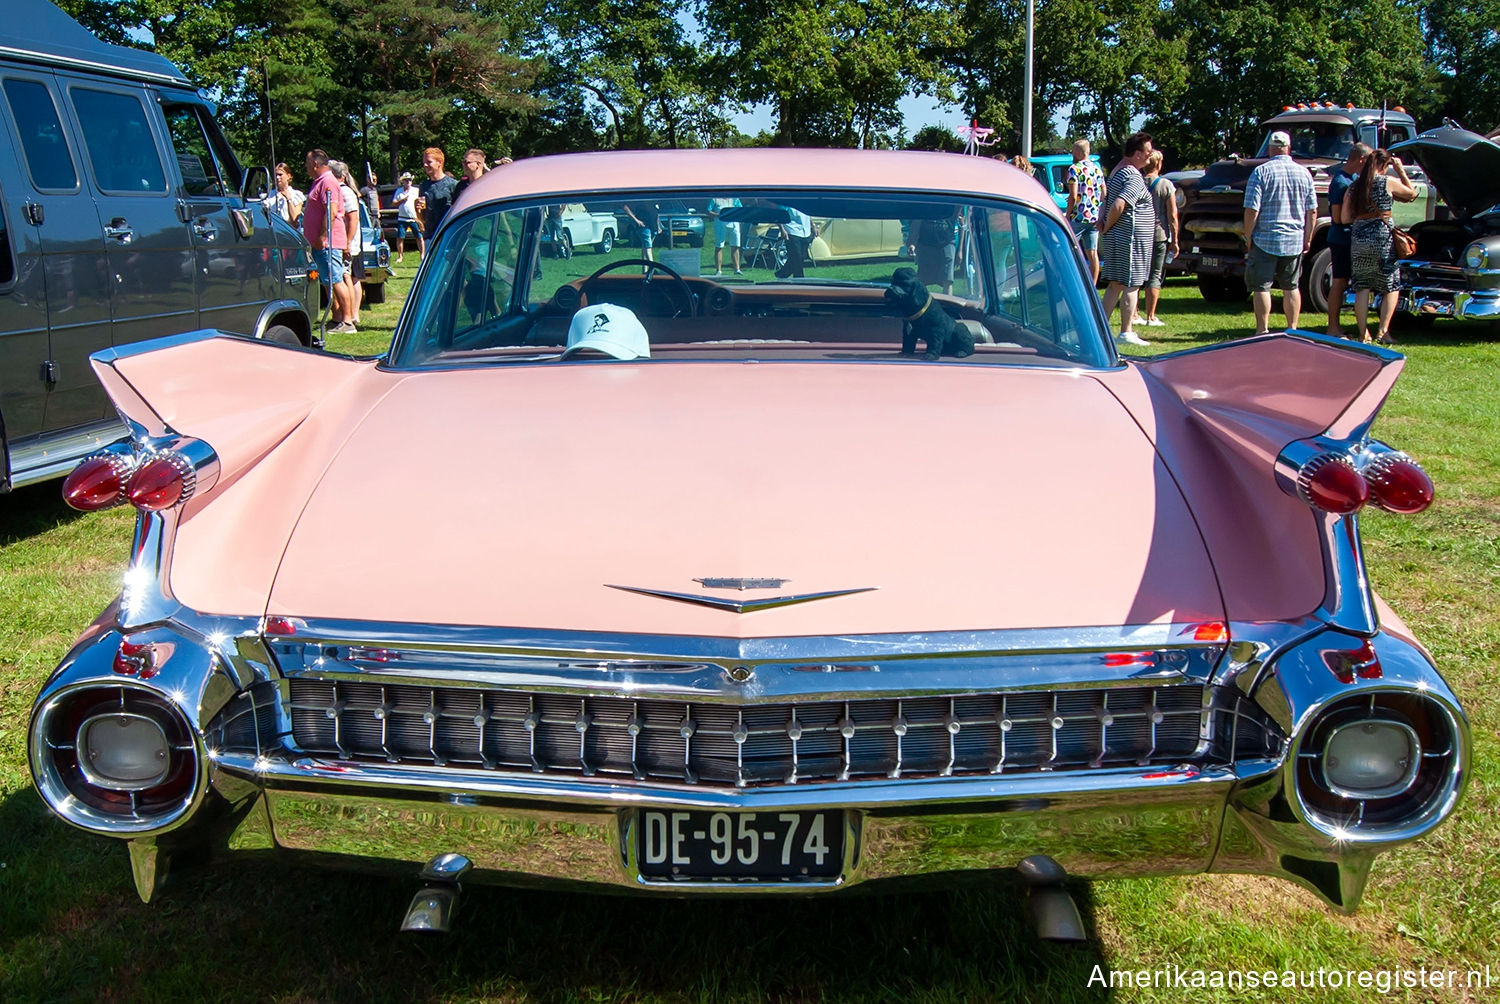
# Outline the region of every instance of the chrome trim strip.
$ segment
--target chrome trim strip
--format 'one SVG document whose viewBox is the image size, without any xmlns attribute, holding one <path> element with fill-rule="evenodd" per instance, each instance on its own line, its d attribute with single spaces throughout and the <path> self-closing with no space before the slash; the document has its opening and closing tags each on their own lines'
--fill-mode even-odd
<svg viewBox="0 0 1500 1004">
<path fill-rule="evenodd" d="M 1222 642 L 1196 642 L 1191 636 L 1198 623 L 1158 623 L 1133 625 L 895 633 L 885 634 L 738 638 L 728 637 L 635 634 L 457 625 L 420 625 L 332 619 L 306 620 L 291 615 L 298 633 L 270 641 L 345 646 L 371 646 L 443 652 L 596 661 L 613 657 L 666 662 L 740 663 L 745 662 L 826 662 L 923 659 L 935 656 L 974 657 L 1053 652 L 1126 652 L 1161 648 L 1210 649 Z"/>
<path fill-rule="evenodd" d="M 117 419 L 109 419 L 80 428 L 45 434 L 9 444 L 10 482 L 12 489 L 67 475 L 84 457 L 122 441 L 128 434 L 126 427 Z"/>
<path fill-rule="evenodd" d="M 1242 760 L 1233 767 L 1167 769 L 1159 766 L 1025 774 L 863 780 L 858 782 L 820 782 L 762 788 L 708 787 L 606 778 L 564 778 L 553 775 L 499 774 L 491 771 L 381 764 L 285 754 L 263 755 L 209 750 L 215 770 L 239 776 L 269 790 L 305 790 L 309 785 L 332 791 L 344 789 L 373 797 L 401 798 L 425 791 L 455 802 L 491 797 L 567 805 L 573 809 L 605 810 L 646 806 L 689 809 L 765 811 L 804 809 L 933 809 L 962 812 L 1002 799 L 1020 797 L 1035 799 L 1092 792 L 1123 794 L 1230 784 L 1234 781 L 1274 774 L 1282 764 L 1273 760 Z"/>
</svg>

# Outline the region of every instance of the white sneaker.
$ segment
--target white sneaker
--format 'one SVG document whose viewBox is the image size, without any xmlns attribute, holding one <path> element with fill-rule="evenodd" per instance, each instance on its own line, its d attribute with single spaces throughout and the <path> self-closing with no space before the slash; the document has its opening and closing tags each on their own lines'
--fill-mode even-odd
<svg viewBox="0 0 1500 1004">
<path fill-rule="evenodd" d="M 1115 340 L 1117 344 L 1137 346 L 1143 347 L 1151 344 L 1134 333 L 1133 331 L 1124 331 L 1117 335 Z"/>
<path fill-rule="evenodd" d="M 1165 323 L 1161 319 L 1153 317 L 1146 319 L 1144 323 L 1148 326 L 1157 327 L 1165 326 Z"/>
<path fill-rule="evenodd" d="M 716 270 L 712 275 L 716 277 L 723 275 L 722 270 Z"/>
</svg>

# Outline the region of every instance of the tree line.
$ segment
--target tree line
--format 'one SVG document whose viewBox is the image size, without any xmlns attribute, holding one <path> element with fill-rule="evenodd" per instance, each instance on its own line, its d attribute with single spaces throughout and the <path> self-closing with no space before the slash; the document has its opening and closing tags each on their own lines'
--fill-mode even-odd
<svg viewBox="0 0 1500 1004">
<path fill-rule="evenodd" d="M 777 145 L 953 148 L 960 142 L 946 130 L 902 121 L 897 103 L 908 94 L 946 101 L 998 132 L 1000 150 L 1020 147 L 1025 0 L 478 0 L 55 0 L 106 41 L 156 49 L 216 98 L 229 136 L 248 161 L 298 161 L 307 149 L 320 146 L 351 162 L 368 161 L 383 175 L 417 164 L 422 147 L 482 148 L 492 157 L 618 148 Z M 1450 117 L 1479 132 L 1500 124 L 1500 0 L 1245 0 L 1035 0 L 1034 149 L 1060 149 L 1079 135 L 1112 154 L 1141 120 L 1179 167 L 1257 148 L 1260 121 L 1288 103 L 1316 100 L 1373 107 L 1403 105 L 1425 129 Z M 770 108 L 774 129 L 752 137 L 740 133 L 731 118 L 755 105 Z"/>
</svg>

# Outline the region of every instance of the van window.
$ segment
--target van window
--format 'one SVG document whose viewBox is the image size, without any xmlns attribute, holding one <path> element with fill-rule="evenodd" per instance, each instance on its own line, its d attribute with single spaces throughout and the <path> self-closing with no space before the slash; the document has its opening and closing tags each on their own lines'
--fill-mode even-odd
<svg viewBox="0 0 1500 1004">
<path fill-rule="evenodd" d="M 183 183 L 184 193 L 190 196 L 224 196 L 225 188 L 195 108 L 187 105 L 164 106 L 164 112 L 175 157 Z"/>
<path fill-rule="evenodd" d="M 18 131 L 33 186 L 39 190 L 72 191 L 78 188 L 75 164 L 58 113 L 48 89 L 44 84 L 33 80 L 5 79 L 4 84 L 5 95 Z"/>
<path fill-rule="evenodd" d="M 74 88 L 70 93 L 84 137 L 95 179 L 103 192 L 128 194 L 143 193 L 163 194 L 167 192 L 166 176 L 144 106 L 135 94 Z"/>
</svg>

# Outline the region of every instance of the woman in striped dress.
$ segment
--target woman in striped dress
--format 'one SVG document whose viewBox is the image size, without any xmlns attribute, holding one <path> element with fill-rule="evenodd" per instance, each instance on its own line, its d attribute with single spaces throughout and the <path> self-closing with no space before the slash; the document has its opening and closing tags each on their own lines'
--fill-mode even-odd
<svg viewBox="0 0 1500 1004">
<path fill-rule="evenodd" d="M 1389 329 L 1396 307 L 1399 271 L 1392 244 L 1392 209 L 1394 200 L 1411 201 L 1418 195 L 1400 160 L 1384 149 L 1376 149 L 1368 156 L 1358 178 L 1354 181 L 1345 197 L 1344 212 L 1351 220 L 1351 287 L 1356 290 L 1355 311 L 1356 323 L 1362 341 L 1369 342 L 1368 311 L 1371 293 L 1378 294 L 1379 342 L 1392 345 Z M 1394 176 L 1387 176 L 1387 170 L 1394 170 Z"/>
<path fill-rule="evenodd" d="M 1101 275 L 1108 284 L 1102 299 L 1107 317 L 1119 302 L 1121 311 L 1121 328 L 1116 342 L 1140 346 L 1150 344 L 1133 332 L 1138 293 L 1149 277 L 1156 226 L 1155 210 L 1142 171 L 1153 150 L 1150 135 L 1138 132 L 1125 140 L 1125 157 L 1109 178 L 1105 198 L 1106 216 L 1100 230 Z"/>
</svg>

